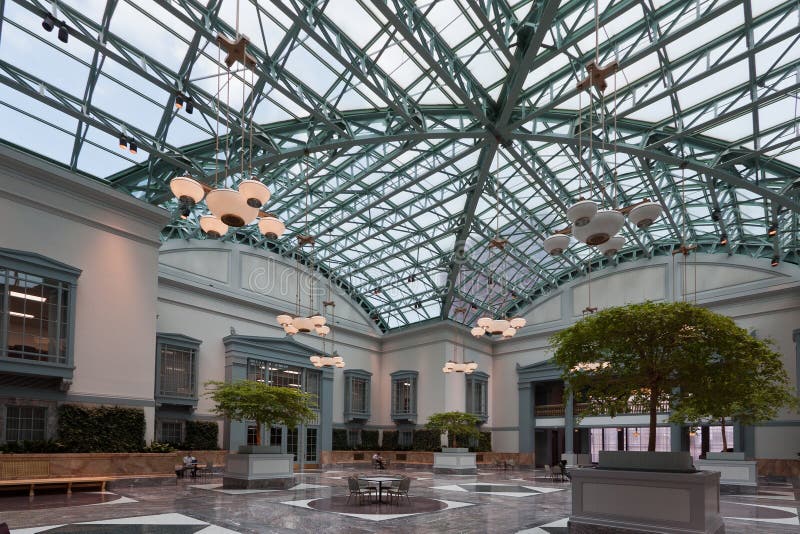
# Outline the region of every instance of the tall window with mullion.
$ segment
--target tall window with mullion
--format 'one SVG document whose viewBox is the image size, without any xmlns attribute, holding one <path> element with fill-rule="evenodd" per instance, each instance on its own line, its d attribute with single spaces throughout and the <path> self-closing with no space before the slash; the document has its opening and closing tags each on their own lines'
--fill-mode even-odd
<svg viewBox="0 0 800 534">
<path fill-rule="evenodd" d="M 391 374 L 392 382 L 392 392 L 391 415 L 394 420 L 404 420 L 415 421 L 417 413 L 417 387 L 418 371 L 397 371 Z"/>
<path fill-rule="evenodd" d="M 161 352 L 161 372 L 160 395 L 192 398 L 196 396 L 194 369 L 194 361 L 196 357 L 196 351 L 192 349 L 162 345 Z"/>
<path fill-rule="evenodd" d="M 5 439 L 8 442 L 27 441 L 35 441 L 44 440 L 46 436 L 46 408 L 42 407 L 20 406 L 6 406 L 6 416 Z"/>
<path fill-rule="evenodd" d="M 465 375 L 466 383 L 466 412 L 477 416 L 485 421 L 488 417 L 488 381 L 489 375 L 480 371 L 476 371 L 471 374 Z"/>
<path fill-rule="evenodd" d="M 2 355 L 11 358 L 62 364 L 66 364 L 68 359 L 68 338 L 70 331 L 71 308 L 70 303 L 70 283 L 17 270 L 0 267 L 0 302 L 3 312 L 0 322 L 0 336 L 4 341 Z"/>
<path fill-rule="evenodd" d="M 157 367 L 156 396 L 159 401 L 169 404 L 196 404 L 198 396 L 197 378 L 198 352 L 201 341 L 181 334 L 157 333 Z"/>
<path fill-rule="evenodd" d="M 371 373 L 364 370 L 344 370 L 345 385 L 344 414 L 345 421 L 365 421 L 369 419 L 371 414 Z"/>
</svg>

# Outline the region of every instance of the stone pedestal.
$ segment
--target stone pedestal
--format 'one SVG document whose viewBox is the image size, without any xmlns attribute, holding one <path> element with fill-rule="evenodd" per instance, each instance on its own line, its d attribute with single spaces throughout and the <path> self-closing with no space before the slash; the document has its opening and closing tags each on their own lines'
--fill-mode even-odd
<svg viewBox="0 0 800 534">
<path fill-rule="evenodd" d="M 442 451 L 460 451 L 458 452 L 448 452 L 434 453 L 434 458 L 433 471 L 437 474 L 477 474 L 476 454 L 468 452 L 466 448 L 462 449 L 446 448 Z"/>
<path fill-rule="evenodd" d="M 721 475 L 720 483 L 724 486 L 731 486 L 725 490 L 732 490 L 739 493 L 756 493 L 757 487 L 757 470 L 755 461 L 748 461 L 741 459 L 716 459 L 696 460 L 695 465 L 698 470 L 719 472 Z"/>
<path fill-rule="evenodd" d="M 230 489 L 287 489 L 293 485 L 294 456 L 290 454 L 228 454 L 226 462 L 226 467 L 223 477 L 223 487 Z"/>
<path fill-rule="evenodd" d="M 572 512 L 568 524 L 570 533 L 651 533 L 720 534 L 724 532 L 724 526 L 719 511 L 719 472 L 680 473 L 594 469 L 574 469 L 570 471 L 572 486 Z"/>
</svg>

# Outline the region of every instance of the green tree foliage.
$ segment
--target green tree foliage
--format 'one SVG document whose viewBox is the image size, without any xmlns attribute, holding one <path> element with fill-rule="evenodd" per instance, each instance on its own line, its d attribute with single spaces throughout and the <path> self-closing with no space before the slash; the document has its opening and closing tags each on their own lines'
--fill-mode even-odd
<svg viewBox="0 0 800 534">
<path fill-rule="evenodd" d="M 756 340 L 729 318 L 688 303 L 659 303 L 645 302 L 602 310 L 551 336 L 555 364 L 561 367 L 568 389 L 581 401 L 588 402 L 588 407 L 581 415 L 616 415 L 628 411 L 631 405 L 645 406 L 649 414 L 650 436 L 647 450 L 655 451 L 656 419 L 660 403 L 670 403 L 674 420 L 711 416 L 743 417 L 750 414 L 758 419 L 771 418 L 765 403 L 786 400 L 783 394 L 756 394 L 755 390 L 772 384 L 785 390 L 787 381 L 778 356 L 763 342 Z M 742 402 L 741 406 L 734 406 L 727 391 L 733 381 L 739 381 L 735 394 Z M 748 365 L 755 365 L 751 372 L 743 372 Z"/>
<path fill-rule="evenodd" d="M 245 380 L 231 383 L 215 381 L 206 382 L 206 395 L 215 402 L 214 413 L 235 421 L 255 421 L 257 426 L 257 444 L 261 445 L 261 430 L 263 426 L 270 427 L 284 425 L 291 429 L 316 418 L 312 395 L 287 387 L 270 386 L 261 382 Z"/>
<path fill-rule="evenodd" d="M 772 350 L 770 340 L 760 340 L 732 324 L 730 334 L 723 340 L 726 350 L 710 354 L 707 358 L 696 362 L 697 368 L 690 376 L 691 383 L 683 384 L 681 400 L 671 412 L 670 422 L 696 424 L 702 421 L 718 422 L 722 425 L 723 453 L 728 447 L 725 431 L 726 422 L 735 421 L 747 425 L 773 419 L 784 406 L 796 410 L 799 402 L 791 387 L 789 378 L 782 364 L 779 354 Z"/>
<path fill-rule="evenodd" d="M 435 413 L 430 416 L 426 425 L 426 429 L 437 431 L 441 434 L 446 432 L 450 443 L 452 447 L 457 447 L 456 443 L 457 439 L 465 440 L 471 437 L 480 437 L 479 425 L 481 420 L 476 416 L 467 412 L 451 412 Z"/>
</svg>

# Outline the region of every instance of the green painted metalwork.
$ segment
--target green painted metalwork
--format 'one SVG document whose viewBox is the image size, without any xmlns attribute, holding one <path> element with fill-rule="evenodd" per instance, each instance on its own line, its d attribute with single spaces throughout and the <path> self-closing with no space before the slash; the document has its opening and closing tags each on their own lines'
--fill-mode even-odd
<svg viewBox="0 0 800 534">
<path fill-rule="evenodd" d="M 238 29 L 249 37 L 257 65 L 252 78 L 237 67 L 220 79 L 216 35 L 236 36 L 236 3 L 231 0 L 112 0 L 87 6 L 59 1 L 56 17 L 71 28 L 68 44 L 41 29 L 41 18 L 54 8 L 47 0 L 0 0 L 0 124 L 0 139 L 102 181 L 143 200 L 175 210 L 168 183 L 184 171 L 211 185 L 236 183 L 243 159 L 274 193 L 268 208 L 286 222 L 288 232 L 278 241 L 267 240 L 251 227 L 229 232 L 223 239 L 310 261 L 295 246 L 295 235 L 304 231 L 306 165 L 310 187 L 311 232 L 318 236 L 315 264 L 358 302 L 383 331 L 438 318 L 472 323 L 480 313 L 516 313 L 561 284 L 617 262 L 672 253 L 684 242 L 710 253 L 739 254 L 797 264 L 800 205 L 800 6 L 794 1 L 601 0 L 597 52 L 600 65 L 616 60 L 621 68 L 604 95 L 578 94 L 576 86 L 595 54 L 594 0 L 321 0 L 241 0 Z M 625 223 L 626 246 L 614 259 L 602 258 L 590 247 L 574 243 L 561 257 L 546 256 L 540 244 L 547 235 L 566 226 L 565 208 L 582 196 L 621 207 L 650 197 L 668 209 L 656 223 L 643 231 Z M 205 239 L 193 221 L 175 216 L 162 237 Z M 138 156 L 116 150 L 121 132 L 138 142 Z M 504 254 L 487 247 L 497 228 L 508 241 Z M 178 91 L 192 99 L 194 114 L 173 108 Z M 765 235 L 773 221 L 780 229 L 775 239 Z"/>
</svg>

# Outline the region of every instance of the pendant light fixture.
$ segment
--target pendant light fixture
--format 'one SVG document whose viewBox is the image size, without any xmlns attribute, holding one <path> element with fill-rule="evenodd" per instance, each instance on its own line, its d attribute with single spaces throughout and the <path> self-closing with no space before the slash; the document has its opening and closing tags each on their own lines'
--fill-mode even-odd
<svg viewBox="0 0 800 534">
<path fill-rule="evenodd" d="M 310 362 L 316 367 L 332 367 L 341 368 L 345 367 L 345 363 L 342 357 L 338 355 L 335 346 L 335 330 L 332 335 L 331 352 L 329 356 L 326 351 L 326 340 L 325 335 L 332 330 L 327 325 L 323 325 L 322 328 L 325 334 L 321 334 L 323 337 L 323 343 L 322 354 L 317 354 L 310 356 Z M 332 299 L 332 294 L 329 278 L 328 293 L 328 300 L 323 302 L 324 313 L 327 314 L 327 310 L 330 306 L 332 313 L 331 324 L 335 324 L 335 303 Z"/>
<path fill-rule="evenodd" d="M 512 319 L 503 318 L 499 318 L 495 316 L 486 316 L 479 318 L 475 327 L 471 329 L 471 333 L 474 337 L 479 338 L 486 334 L 502 336 L 502 339 L 508 339 L 515 336 L 517 330 L 525 326 L 526 320 L 521 317 L 516 317 Z M 490 240 L 489 248 L 497 248 L 500 254 L 505 254 L 505 245 L 509 242 L 499 236 L 499 217 L 500 213 L 499 204 L 499 151 L 495 180 L 496 212 L 496 225 L 494 238 Z M 500 255 L 500 270 L 501 277 L 506 277 L 503 268 L 505 256 Z M 494 278 L 490 276 L 490 282 Z"/>
<path fill-rule="evenodd" d="M 298 254 L 296 300 L 296 315 L 281 314 L 276 317 L 278 324 L 283 327 L 286 333 L 293 336 L 298 333 L 309 333 L 313 331 L 324 338 L 331 330 L 326 324 L 326 319 L 323 315 L 311 313 L 314 307 L 313 299 L 315 294 L 314 287 L 314 278 L 315 237 L 310 234 L 309 218 L 310 200 L 310 189 L 308 173 L 308 163 L 305 162 L 306 203 L 305 214 L 305 234 L 297 235 L 298 249 L 310 244 L 311 250 L 309 256 L 309 273 L 310 283 L 308 293 L 309 299 L 308 310 L 311 315 L 305 316 L 301 315 L 300 294 L 300 270 L 299 251 Z M 304 156 L 308 157 L 308 152 L 304 151 Z"/>
<path fill-rule="evenodd" d="M 457 324 L 455 339 L 453 347 L 453 358 L 447 361 L 442 368 L 442 373 L 449 374 L 454 372 L 458 373 L 471 374 L 478 368 L 478 364 L 473 361 L 466 361 L 465 347 L 460 342 L 460 338 L 458 334 L 460 328 Z M 463 314 L 467 311 L 463 306 L 455 309 L 455 315 L 462 314 L 463 321 Z M 458 347 L 461 346 L 462 355 L 459 362 L 458 353 Z M 459 271 L 459 288 L 460 286 L 460 278 L 461 274 Z"/>
<path fill-rule="evenodd" d="M 617 142 L 618 138 L 617 117 L 617 97 L 616 74 L 619 66 L 615 59 L 602 68 L 599 63 L 599 9 L 596 1 L 594 8 L 595 26 L 595 50 L 594 59 L 586 66 L 587 76 L 577 84 L 578 100 L 578 195 L 583 191 L 583 118 L 582 95 L 585 90 L 589 95 L 589 126 L 588 173 L 587 183 L 591 192 L 592 187 L 594 146 L 594 129 L 593 124 L 595 111 L 592 91 L 593 87 L 601 97 L 604 107 L 608 76 L 613 74 L 614 86 L 614 111 L 613 172 L 614 188 L 608 209 L 601 209 L 597 202 L 579 197 L 578 201 L 568 207 L 565 214 L 570 226 L 545 238 L 543 245 L 544 251 L 553 256 L 561 255 L 569 245 L 569 233 L 578 240 L 591 246 L 597 246 L 599 251 L 609 257 L 615 255 L 624 245 L 625 239 L 617 235 L 625 224 L 625 215 L 640 229 L 648 228 L 664 211 L 661 205 L 646 199 L 631 206 L 619 208 L 616 202 L 618 192 L 617 179 Z M 605 197 L 605 177 L 596 184 Z M 605 121 L 606 114 L 603 113 L 602 131 L 607 133 Z"/>
<path fill-rule="evenodd" d="M 254 87 L 256 62 L 251 54 L 247 53 L 248 39 L 239 33 L 239 0 L 236 1 L 236 39 L 232 41 L 219 34 L 218 39 L 216 111 L 221 109 L 222 91 L 222 49 L 227 52 L 226 106 L 230 108 L 231 67 L 238 62 L 242 64 L 242 108 L 240 120 L 241 143 L 240 152 L 240 168 L 237 176 L 233 175 L 226 156 L 222 175 L 224 185 L 220 187 L 219 159 L 215 159 L 214 188 L 205 186 L 187 174 L 173 178 L 170 183 L 170 189 L 178 200 L 181 218 L 188 218 L 194 208 L 204 199 L 209 212 L 198 217 L 200 228 L 211 238 L 218 238 L 224 235 L 230 227 L 240 228 L 257 221 L 259 232 L 269 239 L 278 239 L 285 231 L 285 225 L 273 214 L 265 213 L 259 210 L 271 199 L 270 189 L 253 173 L 252 161 L 253 147 L 253 119 L 255 108 L 251 110 L 248 127 L 244 104 L 246 86 Z M 182 92 L 178 92 L 175 101 L 176 108 L 186 107 L 186 111 L 191 113 L 194 106 L 191 99 L 187 99 Z M 231 154 L 231 127 L 226 113 L 225 120 L 226 131 L 224 153 Z M 220 153 L 220 117 L 216 113 L 215 153 Z M 245 137 L 249 137 L 249 156 L 247 173 L 245 167 Z M 224 182 L 231 175 L 231 186 L 225 186 Z"/>
</svg>

